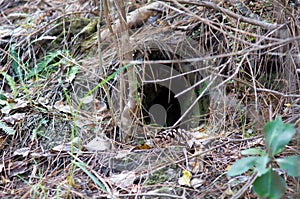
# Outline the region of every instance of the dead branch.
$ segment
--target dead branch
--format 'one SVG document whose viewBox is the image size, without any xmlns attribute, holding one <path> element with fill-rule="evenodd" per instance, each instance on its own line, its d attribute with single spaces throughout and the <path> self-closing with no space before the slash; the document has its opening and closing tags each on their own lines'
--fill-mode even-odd
<svg viewBox="0 0 300 199">
<path fill-rule="evenodd" d="M 281 24 L 273 24 L 266 22 L 261 21 L 256 19 L 254 19 L 240 15 L 230 11 L 230 10 L 223 8 L 212 2 L 203 1 L 199 2 L 188 1 L 180 0 L 167 0 L 165 1 L 172 2 L 178 5 L 179 3 L 181 4 L 185 4 L 201 6 L 205 6 L 205 7 L 214 9 L 223 13 L 242 22 L 248 23 L 254 25 L 262 27 L 266 29 L 271 30 L 275 29 L 281 26 Z M 182 8 L 187 9 L 182 6 L 180 7 Z"/>
<path fill-rule="evenodd" d="M 157 10 L 163 5 L 159 2 L 155 2 L 140 8 L 132 12 L 127 16 L 127 20 L 128 28 L 136 27 L 142 24 L 151 16 L 155 14 L 156 10 Z M 110 29 L 110 25 L 107 26 L 109 27 L 102 31 L 101 36 L 101 40 L 103 41 L 110 37 L 112 35 L 111 32 L 114 32 L 114 34 L 120 33 L 121 31 L 121 23 L 119 19 L 114 22 L 114 25 L 111 26 L 111 30 L 108 29 Z M 110 22 L 108 21 L 107 21 L 108 23 Z"/>
</svg>

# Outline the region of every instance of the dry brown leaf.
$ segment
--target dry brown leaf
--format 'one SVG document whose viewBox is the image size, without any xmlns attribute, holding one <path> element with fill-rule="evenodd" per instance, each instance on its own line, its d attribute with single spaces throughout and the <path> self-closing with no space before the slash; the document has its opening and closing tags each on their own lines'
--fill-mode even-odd
<svg viewBox="0 0 300 199">
<path fill-rule="evenodd" d="M 131 151 L 140 150 L 146 150 L 151 148 L 148 144 L 144 143 L 145 144 L 142 144 L 135 146 L 131 149 Z"/>
<path fill-rule="evenodd" d="M 27 107 L 29 103 L 28 101 L 24 101 L 20 99 L 16 99 L 16 101 L 11 103 L 9 101 L 9 105 L 7 105 L 1 109 L 1 112 L 4 114 L 8 114 L 11 112 L 9 111 L 21 109 Z"/>
</svg>

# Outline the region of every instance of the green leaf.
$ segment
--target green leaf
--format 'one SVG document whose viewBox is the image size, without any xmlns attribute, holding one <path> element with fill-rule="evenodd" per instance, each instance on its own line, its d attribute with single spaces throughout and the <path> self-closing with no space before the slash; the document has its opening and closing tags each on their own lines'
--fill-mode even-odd
<svg viewBox="0 0 300 199">
<path fill-rule="evenodd" d="M 0 94 L 0 100 L 7 100 L 7 98 L 4 94 Z"/>
<path fill-rule="evenodd" d="M 268 172 L 259 177 L 257 177 L 253 184 L 253 190 L 258 196 L 262 198 L 279 199 L 284 193 L 286 189 L 286 184 L 283 178 L 281 177 L 275 172 L 270 168 L 269 168 Z"/>
<path fill-rule="evenodd" d="M 206 89 L 208 85 L 208 81 L 205 81 L 201 84 L 201 88 L 198 90 L 197 91 L 198 95 L 201 95 L 205 89 Z"/>
<path fill-rule="evenodd" d="M 298 156 L 288 156 L 290 157 L 276 159 L 277 163 L 279 164 L 280 168 L 286 171 L 287 171 L 288 175 L 294 177 L 296 177 L 300 176 L 300 157 Z"/>
<path fill-rule="evenodd" d="M 233 163 L 233 165 L 232 165 L 227 173 L 227 176 L 234 176 L 239 175 L 247 171 L 253 167 L 256 163 L 257 159 L 261 157 L 258 156 L 253 156 L 249 157 L 245 157 L 240 159 Z"/>
<path fill-rule="evenodd" d="M 20 64 L 19 65 L 20 61 L 18 55 L 15 49 L 15 45 L 11 45 L 9 50 L 10 52 L 10 57 L 12 61 L 11 65 L 13 69 L 13 70 L 18 78 L 18 79 L 22 81 L 23 77 Z"/>
<path fill-rule="evenodd" d="M 0 73 L 3 75 L 7 82 L 10 87 L 10 88 L 12 91 L 14 98 L 16 97 L 17 93 L 16 84 L 12 77 L 4 72 Z"/>
<path fill-rule="evenodd" d="M 79 162 L 77 162 L 73 160 L 71 161 L 84 172 L 85 172 L 94 183 L 99 186 L 100 189 L 105 192 L 108 193 L 108 192 L 103 184 L 92 174 L 85 168 L 86 166 L 86 164 Z"/>
<path fill-rule="evenodd" d="M 293 125 L 289 124 L 284 124 L 279 116 L 274 121 L 270 122 L 269 122 L 265 125 L 263 130 L 265 139 L 266 146 L 270 155 L 275 155 L 281 152 L 295 134 L 296 130 Z"/>
<path fill-rule="evenodd" d="M 257 158 L 255 166 L 255 170 L 253 171 L 257 172 L 257 176 L 261 176 L 267 172 L 268 172 L 267 164 L 269 163 L 270 159 L 267 154 L 266 154 L 262 156 Z"/>
<path fill-rule="evenodd" d="M 57 51 L 55 52 L 50 52 L 44 57 L 40 60 L 39 61 L 34 68 L 27 73 L 25 79 L 29 79 L 33 77 L 34 76 L 39 75 L 37 76 L 42 76 L 42 73 L 46 73 L 51 72 L 52 69 L 54 72 L 54 69 L 59 63 L 61 59 L 62 52 L 61 51 Z"/>
<path fill-rule="evenodd" d="M 248 149 L 241 151 L 241 154 L 244 155 L 258 155 L 263 156 L 261 155 L 266 155 L 266 151 L 265 153 L 263 150 L 255 148 L 251 148 L 249 149 Z"/>
<path fill-rule="evenodd" d="M 74 66 L 70 67 L 68 71 L 66 77 L 67 75 L 67 80 L 68 82 L 72 82 L 75 78 L 78 72 L 78 67 L 77 66 Z"/>
</svg>

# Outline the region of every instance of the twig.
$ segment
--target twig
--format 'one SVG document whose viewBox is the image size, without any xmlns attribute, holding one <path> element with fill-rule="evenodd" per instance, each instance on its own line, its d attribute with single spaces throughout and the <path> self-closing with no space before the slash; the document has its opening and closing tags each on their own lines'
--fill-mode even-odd
<svg viewBox="0 0 300 199">
<path fill-rule="evenodd" d="M 86 169 L 87 167 L 102 183 L 106 189 L 111 198 L 115 198 L 113 197 L 113 193 L 112 191 L 106 182 L 102 177 L 97 174 L 97 172 L 92 169 L 87 165 L 86 165 Z M 77 157 L 72 154 L 73 153 L 68 152 L 67 153 L 77 161 L 83 164 L 86 164 L 86 163 L 81 160 Z"/>
<path fill-rule="evenodd" d="M 103 16 L 103 11 L 104 9 L 105 18 L 107 22 L 108 29 L 113 33 L 110 23 L 110 19 L 108 13 L 108 9 L 107 0 L 99 0 L 99 8 L 100 8 L 98 21 L 97 26 L 97 35 L 98 51 L 99 71 L 96 72 L 100 74 L 100 76 L 101 76 L 107 77 L 106 71 L 103 65 L 103 56 L 101 48 L 102 44 L 101 46 L 102 37 L 101 32 L 100 26 L 101 28 L 101 23 Z M 113 121 L 113 124 L 116 124 L 115 111 L 112 102 L 107 84 L 106 82 L 102 87 L 107 98 L 107 102 L 110 108 L 109 110 Z M 114 36 L 113 39 L 115 39 Z"/>
<path fill-rule="evenodd" d="M 158 198 L 177 198 L 182 199 L 183 197 L 181 196 L 168 194 L 162 193 L 138 193 L 134 194 L 119 194 L 115 196 L 122 197 L 124 197 L 137 196 L 135 197 L 140 196 L 154 196 Z M 107 195 L 100 195 L 103 197 L 107 197 Z"/>
<path fill-rule="evenodd" d="M 199 6 L 203 6 L 214 9 L 218 11 L 222 12 L 227 15 L 240 21 L 255 25 L 262 27 L 269 30 L 275 29 L 281 25 L 279 24 L 273 24 L 250 18 L 246 17 L 243 16 L 230 11 L 230 10 L 223 8 L 212 2 L 203 1 L 199 2 L 190 1 L 178 0 L 167 0 L 165 1 L 176 3 L 174 4 L 179 5 L 179 3 L 184 4 L 195 5 Z M 185 10 L 189 11 L 188 9 L 180 5 L 181 8 Z"/>
<path fill-rule="evenodd" d="M 278 91 L 268 89 L 264 88 L 257 88 L 257 91 L 266 92 L 273 93 L 273 94 L 281 96 L 285 98 L 293 97 L 295 98 L 299 98 L 300 96 L 299 94 L 285 94 Z"/>
<path fill-rule="evenodd" d="M 223 146 L 229 143 L 236 142 L 244 142 L 244 141 L 257 139 L 263 137 L 261 136 L 258 136 L 254 137 L 239 139 L 232 139 L 216 146 L 210 148 L 204 151 L 188 156 L 187 158 L 190 159 L 197 157 L 201 157 L 203 155 L 207 153 Z M 182 162 L 186 161 L 186 158 L 182 158 L 182 159 L 175 161 L 173 161 L 167 164 L 163 163 L 165 164 L 158 165 L 150 171 L 153 173 L 156 171 L 157 171 L 169 166 L 181 163 Z M 139 178 L 145 176 L 143 175 L 148 175 L 148 169 L 147 171 L 143 171 L 140 176 L 138 176 Z"/>
<path fill-rule="evenodd" d="M 153 173 L 156 171 L 157 171 L 169 166 L 181 163 L 182 162 L 186 161 L 186 158 L 182 158 L 182 159 L 175 161 L 173 161 L 167 164 L 164 164 L 156 166 L 156 168 L 154 168 L 150 171 Z M 209 152 L 210 151 L 211 151 L 218 148 L 231 142 L 232 141 L 228 141 L 226 142 L 211 148 L 202 152 L 200 152 L 190 156 L 188 156 L 188 160 L 189 159 L 203 155 Z M 141 176 L 137 176 L 139 177 L 143 177 L 144 175 L 148 175 L 148 170 L 143 172 L 142 171 Z"/>
<path fill-rule="evenodd" d="M 247 48 L 234 52 L 220 54 L 211 56 L 211 55 L 201 57 L 189 58 L 177 60 L 142 60 L 144 61 L 137 60 L 131 61 L 133 60 L 124 60 L 123 63 L 132 64 L 132 65 L 145 64 L 160 64 L 179 63 L 187 63 L 191 62 L 191 63 L 195 62 L 204 61 L 222 58 L 234 56 L 243 55 L 246 53 L 250 53 L 249 54 L 258 50 L 273 48 L 274 51 L 276 48 L 280 48 L 283 45 L 285 45 L 296 42 L 298 40 L 300 40 L 300 35 L 295 37 L 285 39 L 272 43 L 264 45 L 256 46 L 251 48 Z"/>
<path fill-rule="evenodd" d="M 99 14 L 97 26 L 97 31 L 98 39 L 97 37 L 98 47 L 98 54 L 99 68 L 99 72 L 102 76 L 103 75 L 105 70 L 103 68 L 103 57 L 101 49 L 101 33 L 100 29 L 101 25 L 101 21 L 103 17 L 103 5 L 102 0 L 99 0 Z"/>
<path fill-rule="evenodd" d="M 231 197 L 231 199 L 236 199 L 240 198 L 240 197 L 253 183 L 256 179 L 257 177 L 257 173 L 253 173 L 246 183 L 236 194 Z"/>
</svg>

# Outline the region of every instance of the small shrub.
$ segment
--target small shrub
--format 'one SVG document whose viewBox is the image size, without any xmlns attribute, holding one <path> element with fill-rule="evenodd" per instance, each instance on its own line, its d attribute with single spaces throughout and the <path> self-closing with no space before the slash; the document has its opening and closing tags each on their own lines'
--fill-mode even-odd
<svg viewBox="0 0 300 199">
<path fill-rule="evenodd" d="M 253 168 L 257 174 L 257 178 L 255 180 L 253 184 L 253 190 L 257 196 L 264 198 L 270 198 L 274 199 L 279 198 L 283 195 L 285 191 L 287 186 L 285 180 L 272 169 L 276 162 L 282 170 L 286 171 L 289 176 L 295 177 L 300 176 L 300 156 L 290 156 L 282 158 L 275 158 L 275 156 L 283 151 L 285 147 L 290 141 L 295 134 L 296 130 L 293 125 L 289 124 L 284 124 L 281 118 L 277 117 L 274 121 L 269 122 L 265 125 L 263 130 L 264 134 L 264 139 L 265 143 L 266 151 L 260 149 L 254 148 L 249 149 L 242 151 L 242 155 L 249 155 L 251 156 L 240 158 L 242 159 L 236 161 L 231 167 L 226 176 L 234 176 L 239 175 Z"/>
</svg>

